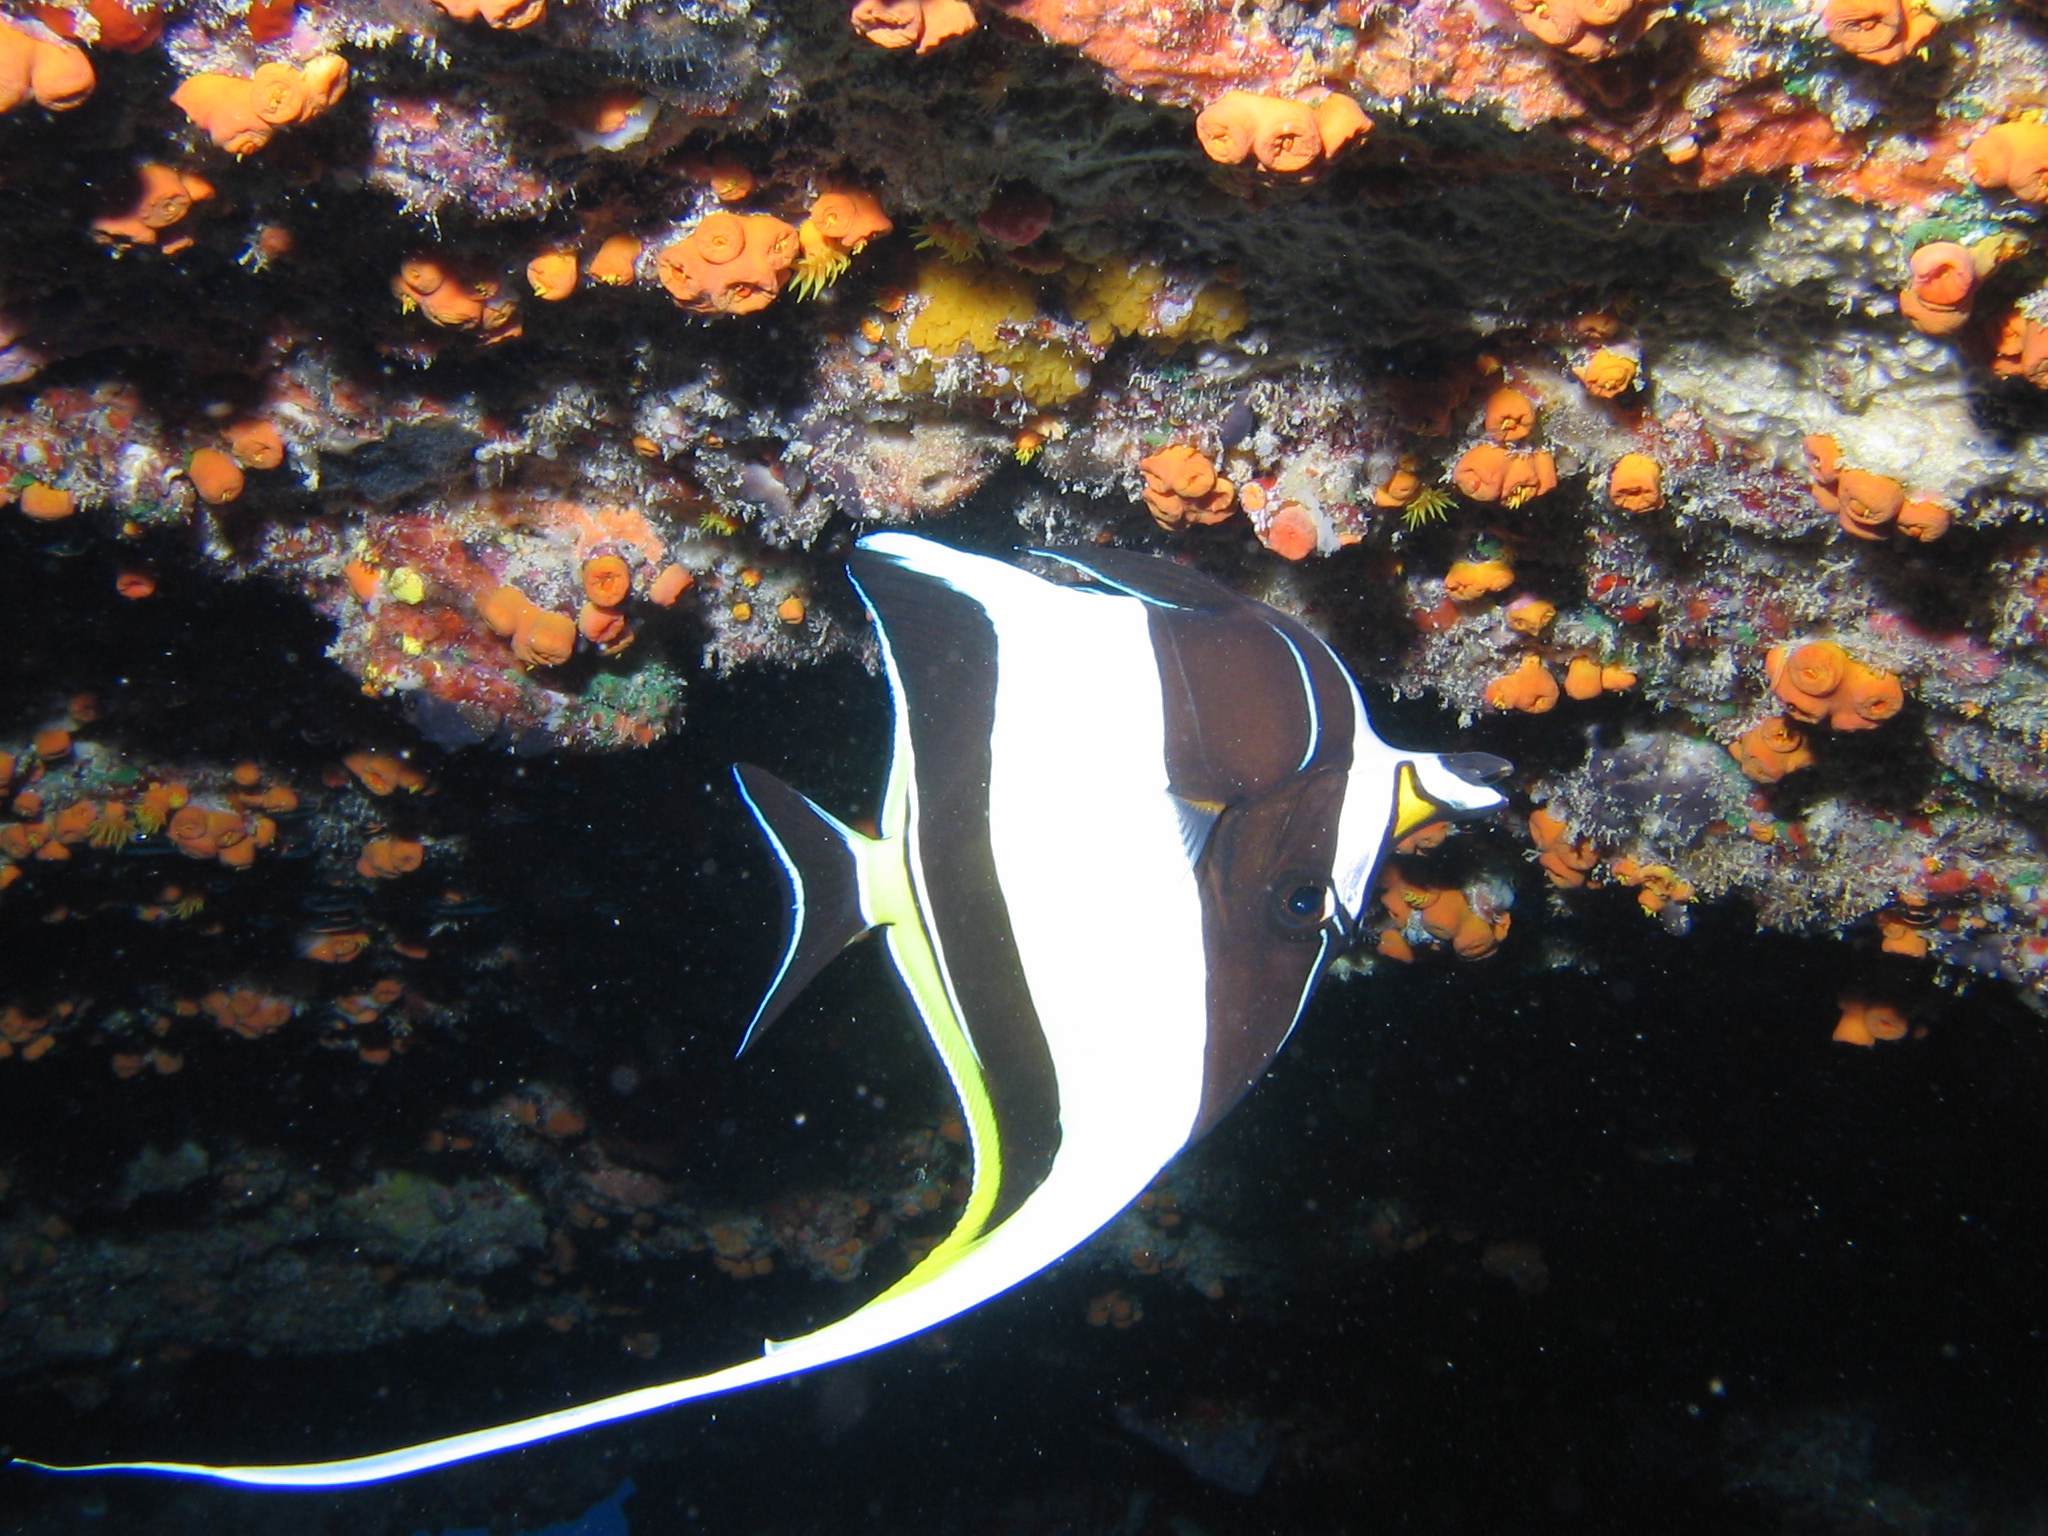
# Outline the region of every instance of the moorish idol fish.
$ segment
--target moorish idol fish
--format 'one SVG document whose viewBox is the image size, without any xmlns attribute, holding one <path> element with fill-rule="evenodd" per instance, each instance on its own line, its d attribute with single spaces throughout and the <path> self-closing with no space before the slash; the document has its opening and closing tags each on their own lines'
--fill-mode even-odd
<svg viewBox="0 0 2048 1536">
<path fill-rule="evenodd" d="M 1496 757 L 1397 751 L 1375 736 L 1354 682 L 1329 647 L 1297 621 L 1166 560 L 1101 548 L 1049 554 L 1061 582 L 903 533 L 861 540 L 850 573 L 874 620 L 894 707 L 894 744 L 876 836 L 863 836 L 759 768 L 739 767 L 737 780 L 787 879 L 792 917 L 785 954 L 745 1037 L 750 1045 L 849 942 L 877 932 L 963 1108 L 972 1160 L 971 1192 L 955 1228 L 909 1274 L 848 1316 L 724 1370 L 401 1449 L 320 1464 L 256 1466 L 131 1463 L 49 1470 L 169 1473 L 265 1487 L 336 1487 L 396 1478 L 846 1360 L 947 1321 L 1040 1272 L 1102 1228 L 1246 1093 L 1293 1030 L 1328 960 L 1354 941 L 1386 849 L 1426 822 L 1493 809 L 1507 764 Z"/>
</svg>

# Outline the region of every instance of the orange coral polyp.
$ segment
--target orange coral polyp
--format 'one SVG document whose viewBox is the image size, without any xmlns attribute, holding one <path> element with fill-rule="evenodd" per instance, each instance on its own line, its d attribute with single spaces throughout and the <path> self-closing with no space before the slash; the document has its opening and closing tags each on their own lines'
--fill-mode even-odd
<svg viewBox="0 0 2048 1536">
<path fill-rule="evenodd" d="M 1889 1003 L 1873 1002 L 1854 996 L 1844 996 L 1838 1003 L 1841 1013 L 1832 1035 L 1834 1042 L 1873 1047 L 1879 1040 L 1890 1041 L 1903 1038 L 1908 1032 L 1908 1023 L 1901 1010 Z"/>
<path fill-rule="evenodd" d="M 1232 514 L 1236 492 L 1231 482 L 1218 474 L 1212 460 L 1190 445 L 1176 444 L 1162 449 L 1140 461 L 1144 502 L 1161 527 L 1173 530 L 1193 524 L 1208 525 L 1221 522 Z"/>
<path fill-rule="evenodd" d="M 567 615 L 531 606 L 522 616 L 511 638 L 511 647 L 515 656 L 527 666 L 549 667 L 563 664 L 573 655 L 578 635 L 576 621 Z"/>
<path fill-rule="evenodd" d="M 1980 279 L 1975 254 L 1967 247 L 1955 242 L 1938 241 L 1922 245 L 1914 251 L 1910 260 L 1912 279 L 1897 299 L 1901 314 L 1922 333 L 1942 337 L 1959 331 L 1969 322 L 1971 305 Z"/>
<path fill-rule="evenodd" d="M 120 207 L 93 221 L 94 234 L 107 241 L 126 241 L 140 245 L 163 244 L 168 251 L 190 242 L 164 237 L 163 232 L 182 221 L 197 203 L 214 197 L 214 187 L 200 177 L 171 166 L 150 162 L 137 166 L 135 197 L 124 207 Z"/>
<path fill-rule="evenodd" d="M 811 206 L 807 221 L 835 249 L 846 254 L 857 254 L 872 240 L 888 234 L 894 227 L 874 194 L 858 188 L 842 188 L 823 192 Z"/>
<path fill-rule="evenodd" d="M 1206 106 L 1196 119 L 1196 139 L 1209 158 L 1223 165 L 1238 165 L 1251 158 L 1260 170 L 1279 175 L 1306 173 L 1371 130 L 1371 121 L 1350 97 L 1333 95 L 1316 104 L 1233 89 Z"/>
<path fill-rule="evenodd" d="M 380 880 L 391 879 L 419 870 L 424 860 L 424 845 L 419 840 L 391 836 L 366 841 L 357 863 L 357 872 L 364 878 Z"/>
<path fill-rule="evenodd" d="M 1503 443 L 1520 442 L 1530 436 L 1536 424 L 1537 406 L 1530 397 L 1518 389 L 1503 387 L 1490 394 L 1484 406 L 1485 428 L 1489 435 Z"/>
<path fill-rule="evenodd" d="M 1904 706 L 1903 687 L 1894 675 L 1864 666 L 1834 642 L 1822 641 L 1794 648 L 1774 647 L 1766 655 L 1766 675 L 1772 689 L 1794 719 L 1810 724 L 1824 721 L 1839 731 L 1870 729 L 1896 716 Z"/>
<path fill-rule="evenodd" d="M 1458 603 L 1471 603 L 1507 589 L 1514 582 L 1514 571 L 1506 561 L 1498 559 L 1483 560 L 1462 560 L 1454 563 L 1443 578 L 1446 594 Z"/>
<path fill-rule="evenodd" d="M 202 448 L 193 454 L 187 469 L 188 476 L 201 500 L 210 505 L 223 505 L 238 499 L 245 487 L 245 477 L 242 469 L 232 456 L 218 449 Z"/>
<path fill-rule="evenodd" d="M 1839 471 L 1835 484 L 1836 512 L 1841 527 L 1853 536 L 1867 540 L 1882 540 L 1890 530 L 1906 501 L 1905 487 L 1897 480 L 1860 470 L 1844 468 Z"/>
<path fill-rule="evenodd" d="M 2006 189 L 2022 201 L 2033 203 L 2048 202 L 2048 122 L 2028 120 L 1998 123 L 1976 139 L 1965 154 L 1965 166 L 1970 178 L 1980 189 Z"/>
<path fill-rule="evenodd" d="M 648 596 L 649 601 L 663 608 L 672 607 L 694 583 L 694 576 L 681 565 L 669 564 L 658 572 L 649 587 Z"/>
<path fill-rule="evenodd" d="M 1493 708 L 1537 714 L 1546 713 L 1556 706 L 1560 693 L 1558 681 L 1536 654 L 1524 655 L 1514 671 L 1494 679 L 1484 689 L 1484 701 Z"/>
<path fill-rule="evenodd" d="M 1830 40 L 1850 54 L 1876 64 L 1893 66 L 1924 46 L 1938 28 L 1938 19 L 1917 0 L 1830 0 L 1821 13 L 1821 26 Z"/>
<path fill-rule="evenodd" d="M 1290 501 L 1279 506 L 1258 533 L 1261 542 L 1271 551 L 1290 561 L 1300 561 L 1315 553 L 1320 544 L 1321 533 L 1313 517 L 1300 503 Z"/>
<path fill-rule="evenodd" d="M 644 249 L 644 242 L 632 234 L 621 233 L 608 236 L 584 266 L 584 276 L 594 282 L 607 286 L 628 286 L 635 280 L 638 263 Z"/>
<path fill-rule="evenodd" d="M 966 0 L 857 0 L 848 18 L 853 29 L 871 43 L 890 50 L 913 49 L 921 55 L 951 40 L 969 34 L 978 27 L 978 18 Z"/>
<path fill-rule="evenodd" d="M 253 418 L 244 418 L 229 424 L 223 431 L 230 455 L 245 469 L 266 470 L 280 467 L 284 461 L 286 448 L 283 438 L 276 426 L 269 421 Z"/>
<path fill-rule="evenodd" d="M 721 211 L 707 215 L 687 236 L 662 249 L 656 256 L 657 277 L 682 308 L 703 315 L 756 313 L 774 302 L 786 284 L 801 248 L 796 228 L 768 214 L 739 215 Z"/>
<path fill-rule="evenodd" d="M 582 569 L 582 583 L 585 594 L 591 602 L 605 608 L 615 608 L 622 604 L 631 593 L 632 579 L 630 567 L 617 555 L 603 555 L 588 561 Z"/>
<path fill-rule="evenodd" d="M 1617 398 L 1633 386 L 1638 375 L 1638 364 L 1633 358 L 1603 347 L 1574 372 L 1588 393 L 1599 399 L 1610 400 Z"/>
<path fill-rule="evenodd" d="M 574 292 L 578 281 L 578 257 L 574 250 L 551 250 L 540 253 L 528 261 L 526 275 L 530 287 L 536 296 L 546 302 L 558 302 L 567 298 Z"/>
<path fill-rule="evenodd" d="M 1608 485 L 1608 500 L 1617 508 L 1639 514 L 1659 509 L 1665 504 L 1661 466 L 1646 454 L 1630 453 L 1618 460 L 1610 474 Z"/>
<path fill-rule="evenodd" d="M 1577 59 L 1601 60 L 1640 38 L 1655 8 L 1643 0 L 1509 0 L 1510 8 L 1523 29 L 1538 40 Z"/>
<path fill-rule="evenodd" d="M 307 81 L 300 71 L 289 64 L 273 61 L 259 66 L 250 78 L 252 109 L 263 122 L 275 126 L 301 122 L 308 116 L 312 98 Z"/>
<path fill-rule="evenodd" d="M 1773 783 L 1814 763 L 1815 758 L 1804 731 L 1783 716 L 1773 716 L 1764 720 L 1729 744 L 1728 750 L 1745 776 L 1757 783 Z"/>
<path fill-rule="evenodd" d="M 608 651 L 617 649 L 629 637 L 626 616 L 616 609 L 588 601 L 581 605 L 576 623 L 577 632 L 590 643 Z"/>
<path fill-rule="evenodd" d="M 1512 452 L 1497 443 L 1479 443 L 1462 455 L 1453 470 L 1453 484 L 1473 501 L 1502 502 L 1513 508 L 1557 488 L 1555 461 L 1548 451 Z"/>
<path fill-rule="evenodd" d="M 504 30 L 520 30 L 536 24 L 545 18 L 547 0 L 429 0 L 436 8 L 458 21 L 483 20 L 490 28 Z"/>
<path fill-rule="evenodd" d="M 508 639 L 515 633 L 523 619 L 534 609 L 535 605 L 519 590 L 510 586 L 502 586 L 489 593 L 479 604 L 479 615 L 495 635 Z"/>
<path fill-rule="evenodd" d="M 81 105 L 91 96 L 97 78 L 85 51 L 68 43 L 52 42 L 0 17 L 0 113 L 11 111 L 30 99 L 51 111 L 67 111 Z"/>
<path fill-rule="evenodd" d="M 1527 823 L 1529 834 L 1538 854 L 1538 861 L 1552 887 L 1570 889 L 1584 887 L 1599 861 L 1598 849 L 1589 837 L 1574 837 L 1567 824 L 1544 808 L 1540 807 L 1531 813 Z"/>
<path fill-rule="evenodd" d="M 344 755 L 344 765 L 368 793 L 381 797 L 390 795 L 405 783 L 409 775 L 416 776 L 400 759 L 392 755 L 364 750 Z"/>
<path fill-rule="evenodd" d="M 32 520 L 43 522 L 58 521 L 73 515 L 77 509 L 77 500 L 71 492 L 39 482 L 33 482 L 21 490 L 18 503 L 20 511 Z"/>
</svg>

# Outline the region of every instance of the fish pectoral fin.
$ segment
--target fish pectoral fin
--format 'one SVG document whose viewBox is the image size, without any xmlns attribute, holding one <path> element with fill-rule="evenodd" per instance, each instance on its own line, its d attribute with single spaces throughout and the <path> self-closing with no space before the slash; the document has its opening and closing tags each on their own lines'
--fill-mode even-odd
<svg viewBox="0 0 2048 1536">
<path fill-rule="evenodd" d="M 876 927 L 864 913 L 860 893 L 859 866 L 861 846 L 870 841 L 764 770 L 748 765 L 735 765 L 739 790 L 772 846 L 788 892 L 788 929 L 782 961 L 738 1048 L 743 1054 L 820 972 L 850 944 Z"/>
<path fill-rule="evenodd" d="M 1170 790 L 1168 794 L 1175 812 L 1190 869 L 1198 864 L 1225 807 L 1221 802 L 1188 798 Z"/>
</svg>

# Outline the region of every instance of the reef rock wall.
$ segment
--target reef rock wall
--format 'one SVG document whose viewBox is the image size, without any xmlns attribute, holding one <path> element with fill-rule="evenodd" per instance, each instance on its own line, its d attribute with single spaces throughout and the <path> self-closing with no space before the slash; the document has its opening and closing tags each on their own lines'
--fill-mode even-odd
<svg viewBox="0 0 2048 1536">
<path fill-rule="evenodd" d="M 0 518 L 22 551 L 102 549 L 109 605 L 150 602 L 167 571 L 275 583 L 333 623 L 331 658 L 443 748 L 636 748 L 678 728 L 693 671 L 803 664 L 864 639 L 836 566 L 859 529 L 1001 508 L 1020 540 L 1113 540 L 1197 561 L 1325 630 L 1371 685 L 1445 705 L 1514 755 L 1537 802 L 1529 853 L 1559 893 L 1619 882 L 1672 925 L 1699 899 L 1740 895 L 1774 928 L 1862 933 L 1893 954 L 2048 988 L 2048 886 L 2042 852 L 2048 556 L 2036 509 L 2048 481 L 2048 265 L 2035 238 L 2048 187 L 2048 20 L 2012 0 L 1394 0 L 1277 5 L 613 0 L 47 0 L 0 21 Z M 245 867 L 279 834 L 265 776 L 116 774 L 65 721 L 6 747 L 0 885 L 135 838 Z M 1491 953 L 1526 870 L 1435 875 L 1422 847 L 1387 876 L 1381 954 Z M 404 828 L 356 865 L 366 883 L 420 866 Z M 389 793 L 381 761 L 326 788 Z"/>
</svg>

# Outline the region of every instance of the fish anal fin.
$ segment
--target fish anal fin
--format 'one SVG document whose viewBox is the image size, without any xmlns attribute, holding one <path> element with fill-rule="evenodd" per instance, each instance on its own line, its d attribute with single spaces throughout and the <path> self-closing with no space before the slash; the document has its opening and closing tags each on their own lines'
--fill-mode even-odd
<svg viewBox="0 0 2048 1536">
<path fill-rule="evenodd" d="M 735 776 L 742 795 L 774 850 L 788 895 L 787 932 L 782 961 L 742 1039 L 740 1050 L 743 1054 L 821 971 L 849 945 L 875 927 L 864 913 L 861 899 L 858 849 L 865 839 L 773 775 L 750 765 L 735 765 Z"/>
</svg>

